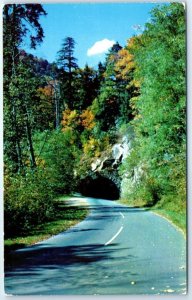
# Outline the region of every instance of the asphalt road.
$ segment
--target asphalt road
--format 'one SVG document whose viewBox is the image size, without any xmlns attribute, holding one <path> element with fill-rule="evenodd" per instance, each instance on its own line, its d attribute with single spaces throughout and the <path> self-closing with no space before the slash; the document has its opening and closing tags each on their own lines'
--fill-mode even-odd
<svg viewBox="0 0 192 300">
<path fill-rule="evenodd" d="M 14 253 L 12 265 L 5 271 L 5 290 L 7 294 L 20 295 L 116 295 L 167 294 L 184 294 L 186 290 L 186 241 L 181 233 L 166 220 L 144 209 L 130 208 L 121 205 L 113 201 L 99 199 L 85 198 L 91 208 L 91 213 L 85 220 L 66 232 L 60 234 L 28 248 L 18 250 Z"/>
</svg>

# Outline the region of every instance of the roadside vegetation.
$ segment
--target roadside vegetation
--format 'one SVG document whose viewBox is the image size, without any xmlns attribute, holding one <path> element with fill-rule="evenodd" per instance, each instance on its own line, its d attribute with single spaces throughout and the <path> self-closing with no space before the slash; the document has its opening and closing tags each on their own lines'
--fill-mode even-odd
<svg viewBox="0 0 192 300">
<path fill-rule="evenodd" d="M 172 4 L 153 11 L 151 23 L 146 25 L 146 28 L 142 35 L 136 37 L 131 45 L 128 45 L 128 49 L 131 53 L 134 66 L 133 80 L 137 80 L 139 87 L 139 95 L 130 100 L 132 104 L 134 119 L 129 123 L 134 129 L 135 136 L 131 153 L 123 163 L 120 169 L 122 176 L 126 176 L 122 197 L 128 205 L 143 205 L 148 206 L 165 215 L 183 229 L 186 227 L 186 116 L 186 91 L 185 78 L 186 70 L 185 59 L 186 55 L 185 44 L 185 22 L 184 9 L 183 5 L 177 4 Z M 129 180 L 134 177 L 130 185 Z"/>
<path fill-rule="evenodd" d="M 186 205 L 186 74 L 185 13 L 183 3 L 172 3 L 156 7 L 151 13 L 151 19 L 143 31 L 127 40 L 127 44 L 123 47 L 117 42 L 112 46 L 103 63 L 99 63 L 96 69 L 87 66 L 80 68 L 77 60 L 74 56 L 75 42 L 71 36 L 63 39 L 55 64 L 36 57 L 21 49 L 23 41 L 29 42 L 31 48 L 35 49 L 38 44 L 43 42 L 44 34 L 39 20 L 47 15 L 43 6 L 38 4 L 9 4 L 4 6 L 3 28 L 4 32 L 4 178 L 5 245 L 10 248 L 19 245 L 28 245 L 64 230 L 86 216 L 87 209 L 64 207 L 61 203 L 54 200 L 62 195 L 68 195 L 78 190 L 79 182 L 91 174 L 91 164 L 105 153 L 109 151 L 120 136 L 133 132 L 130 153 L 118 169 L 118 175 L 122 181 L 121 190 L 121 198 L 125 204 L 135 206 L 146 206 L 165 215 L 185 230 Z"/>
<path fill-rule="evenodd" d="M 54 210 L 51 218 L 49 218 L 49 221 L 45 221 L 40 224 L 31 226 L 24 232 L 20 232 L 16 234 L 14 230 L 11 236 L 11 233 L 9 238 L 5 239 L 5 259 L 9 259 L 8 258 L 12 250 L 14 250 L 32 245 L 48 238 L 66 230 L 75 225 L 85 218 L 88 214 L 89 210 L 85 202 L 80 206 L 70 204 L 70 200 L 73 197 L 67 196 L 63 197 L 59 197 L 53 201 Z"/>
</svg>

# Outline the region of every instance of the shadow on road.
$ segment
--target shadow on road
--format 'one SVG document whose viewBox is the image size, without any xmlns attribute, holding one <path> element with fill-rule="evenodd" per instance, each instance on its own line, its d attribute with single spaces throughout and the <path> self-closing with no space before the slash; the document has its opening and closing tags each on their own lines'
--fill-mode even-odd
<svg viewBox="0 0 192 300">
<path fill-rule="evenodd" d="M 6 272 L 8 276 L 16 276 L 23 271 L 34 271 L 40 268 L 46 268 L 53 269 L 69 265 L 76 264 L 87 264 L 107 259 L 108 261 L 116 258 L 112 254 L 116 251 L 116 247 L 119 244 L 112 244 L 107 246 L 107 247 L 102 244 L 81 245 L 77 245 L 61 247 L 53 247 L 48 244 L 38 245 L 18 251 L 14 252 L 9 258 L 9 262 L 7 263 Z M 133 258 L 132 254 L 131 256 L 127 255 L 126 259 Z M 120 251 L 125 249 L 119 249 Z M 121 257 L 118 258 L 121 259 Z"/>
<path fill-rule="evenodd" d="M 47 243 L 39 244 L 26 248 L 24 244 L 22 249 L 18 251 L 14 251 L 10 252 L 8 256 L 5 257 L 5 272 L 15 269 L 19 270 L 29 268 L 36 268 L 46 266 L 52 266 L 67 265 L 76 263 L 88 263 L 95 262 L 99 260 L 112 259 L 112 252 L 116 251 L 116 244 L 111 244 L 106 247 L 104 244 L 78 245 L 64 246 L 55 247 Z M 107 206 L 91 205 L 89 209 L 93 212 L 86 218 L 90 221 L 94 221 L 103 220 L 109 222 L 114 218 L 115 213 L 119 218 L 119 213 L 123 213 L 124 215 L 127 213 L 144 213 L 146 209 L 134 208 L 130 208 L 119 206 L 113 207 Z M 99 235 L 99 231 L 103 228 L 92 227 L 94 228 L 83 228 L 78 226 L 72 228 L 66 232 L 60 233 L 60 235 L 73 234 L 77 234 L 82 232 L 86 232 L 89 234 L 94 231 L 98 231 Z M 75 237 L 78 244 L 78 236 Z M 118 252 L 120 249 L 118 246 Z"/>
</svg>

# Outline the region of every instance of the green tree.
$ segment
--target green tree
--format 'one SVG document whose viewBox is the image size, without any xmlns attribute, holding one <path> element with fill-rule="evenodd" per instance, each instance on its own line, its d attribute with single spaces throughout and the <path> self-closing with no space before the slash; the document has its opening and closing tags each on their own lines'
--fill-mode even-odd
<svg viewBox="0 0 192 300">
<path fill-rule="evenodd" d="M 8 4 L 4 6 L 3 15 L 3 29 L 4 51 L 4 74 L 9 77 L 10 77 L 14 74 L 16 65 L 18 60 L 18 56 L 19 48 L 24 40 L 29 36 L 29 43 L 31 48 L 36 48 L 37 45 L 42 42 L 44 36 L 43 34 L 43 30 L 39 22 L 40 15 L 45 17 L 46 13 L 42 6 L 38 4 Z"/>
<path fill-rule="evenodd" d="M 154 9 L 152 13 L 151 22 L 146 25 L 146 28 L 142 35 L 136 39 L 137 46 L 134 51 L 134 57 L 136 62 L 135 77 L 140 83 L 140 95 L 134 103 L 137 113 L 133 122 L 136 135 L 136 145 L 134 151 L 137 151 L 137 160 L 135 160 L 135 167 L 139 165 L 143 167 L 144 171 L 140 185 L 144 195 L 147 190 L 149 193 L 147 197 L 149 202 L 154 203 L 158 201 L 162 198 L 172 194 L 176 201 L 183 201 L 185 198 L 185 154 L 186 132 L 186 84 L 185 80 L 186 68 L 185 63 L 186 59 L 185 42 L 185 13 L 183 4 L 179 3 L 173 3 L 169 5 L 164 5 Z M 183 183 L 183 188 L 177 189 L 181 182 Z M 176 170 L 180 170 L 180 174 Z"/>
<path fill-rule="evenodd" d="M 30 36 L 30 46 L 33 48 L 43 40 L 43 31 L 39 21 L 40 15 L 46 15 L 46 13 L 40 4 L 28 4 L 24 5 L 20 4 L 10 4 L 4 6 L 3 17 L 4 56 L 4 113 L 5 143 L 5 155 L 7 155 L 14 164 L 14 169 L 21 171 L 24 165 L 22 154 L 22 149 L 21 140 L 23 133 L 19 124 L 21 116 L 19 114 L 18 106 L 21 98 L 20 96 L 21 90 L 18 85 L 15 89 L 15 82 L 21 79 L 22 75 L 18 70 L 21 65 L 19 62 L 20 55 L 19 48 L 27 37 Z M 32 165 L 35 166 L 35 162 L 31 145 L 31 131 L 29 119 L 27 116 L 27 132 L 30 151 L 33 162 Z M 28 107 L 25 110 L 25 116 L 29 115 Z M 6 142 L 7 136 L 9 141 L 12 139 L 11 142 Z M 17 91 L 19 95 L 16 95 Z"/>
<path fill-rule="evenodd" d="M 106 64 L 99 62 L 98 67 L 97 73 L 97 77 L 99 85 L 101 85 L 104 80 L 104 76 L 106 69 Z"/>
<path fill-rule="evenodd" d="M 9 85 L 9 97 L 11 97 L 11 101 L 14 102 L 14 107 L 16 111 L 15 115 L 10 115 L 10 107 L 7 107 L 9 99 L 5 99 L 4 114 L 4 120 L 8 127 L 5 127 L 5 135 L 4 133 L 5 141 L 5 160 L 6 166 L 9 166 L 9 162 L 13 162 L 12 154 L 12 149 L 11 145 L 19 142 L 19 144 L 22 148 L 20 155 L 22 162 L 22 169 L 27 165 L 28 157 L 30 161 L 30 165 L 32 169 L 36 167 L 35 156 L 33 146 L 32 136 L 32 132 L 38 125 L 36 124 L 37 116 L 37 107 L 39 103 L 38 88 L 40 83 L 40 79 L 34 74 L 29 65 L 21 61 L 17 66 L 17 73 L 20 74 L 16 77 L 13 77 Z M 18 131 L 14 131 L 13 124 Z M 12 117 L 16 116 L 16 120 Z M 27 79 L 27 85 L 25 84 Z"/>
<path fill-rule="evenodd" d="M 58 57 L 57 62 L 60 68 L 61 72 L 59 77 L 61 81 L 61 95 L 63 99 L 63 105 L 62 109 L 64 110 L 67 106 L 71 109 L 74 109 L 75 105 L 74 88 L 74 82 L 75 70 L 76 70 L 78 66 L 76 62 L 77 62 L 77 60 L 74 56 L 75 42 L 73 38 L 71 37 L 66 37 L 63 41 L 61 48 L 58 52 Z"/>
<path fill-rule="evenodd" d="M 93 101 L 96 97 L 98 94 L 99 87 L 99 83 L 97 73 L 94 69 L 90 67 L 86 64 L 83 70 L 79 68 L 76 71 L 76 78 L 74 83 L 76 88 L 76 102 L 75 100 L 76 105 L 76 109 L 82 111 L 91 105 Z"/>
<path fill-rule="evenodd" d="M 94 112 L 98 121 L 99 126 L 101 130 L 106 131 L 120 125 L 123 122 L 128 122 L 132 117 L 129 101 L 130 96 L 126 88 L 127 81 L 120 77 L 116 65 L 120 57 L 120 50 L 123 48 L 117 43 L 113 45 L 113 46 L 109 52 L 106 59 L 106 69 L 104 73 L 104 79 L 101 85 L 98 97 L 96 99 L 94 102 L 93 107 Z"/>
<path fill-rule="evenodd" d="M 78 158 L 79 152 L 76 141 L 77 137 L 74 131 L 69 129 L 64 131 L 59 130 L 39 132 L 34 135 L 35 149 L 36 154 L 37 158 L 37 162 L 40 167 L 44 169 L 45 174 L 47 174 L 47 184 L 55 194 L 68 194 L 74 191 L 76 184 L 75 177 L 74 173 L 75 163 Z"/>
</svg>

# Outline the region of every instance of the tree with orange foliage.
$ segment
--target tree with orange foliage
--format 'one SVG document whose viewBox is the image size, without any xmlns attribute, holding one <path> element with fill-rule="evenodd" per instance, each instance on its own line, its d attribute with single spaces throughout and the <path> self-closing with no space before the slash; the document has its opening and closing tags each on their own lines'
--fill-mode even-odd
<svg viewBox="0 0 192 300">
<path fill-rule="evenodd" d="M 90 108 L 86 108 L 88 109 L 84 110 L 80 116 L 82 127 L 83 125 L 84 129 L 90 130 L 94 128 L 95 124 L 95 117 L 93 113 Z"/>
<path fill-rule="evenodd" d="M 104 75 L 104 79 L 101 85 L 100 92 L 98 96 L 95 100 L 93 104 L 93 109 L 97 119 L 100 130 L 107 131 L 121 125 L 123 122 L 127 123 L 132 117 L 132 113 L 129 101 L 130 97 L 130 91 L 126 87 L 129 81 L 127 77 L 126 78 L 121 74 L 122 70 L 126 64 L 126 60 L 124 61 L 125 56 L 125 52 L 127 55 L 127 51 L 121 47 L 118 43 L 115 43 L 107 55 L 106 64 L 106 69 Z M 119 64 L 119 60 L 122 62 Z"/>
<path fill-rule="evenodd" d="M 53 93 L 54 95 L 53 89 L 51 85 L 47 85 L 43 87 L 39 87 L 37 91 L 37 94 L 39 98 L 39 102 L 36 108 L 36 123 L 38 124 L 39 128 L 39 129 L 54 128 L 54 104 Z"/>
<path fill-rule="evenodd" d="M 129 95 L 129 101 L 131 109 L 133 114 L 136 114 L 135 107 L 135 102 L 139 94 L 140 83 L 141 82 L 137 80 L 135 76 L 135 72 L 137 71 L 137 65 L 134 59 L 134 52 L 136 48 L 138 43 L 137 42 L 140 37 L 133 37 L 128 40 L 127 45 L 126 47 L 121 49 L 118 53 L 119 57 L 118 61 L 116 62 L 115 69 L 117 73 L 117 77 L 118 79 L 123 81 L 127 91 Z"/>
<path fill-rule="evenodd" d="M 95 125 L 95 120 L 94 122 L 95 117 L 93 113 L 90 108 L 88 108 L 81 113 L 76 110 L 70 110 L 68 107 L 63 113 L 63 118 L 61 122 L 62 127 L 62 131 L 64 131 L 64 132 L 72 129 L 73 130 L 78 130 L 76 131 L 81 132 L 84 130 L 91 130 L 93 129 Z"/>
</svg>

